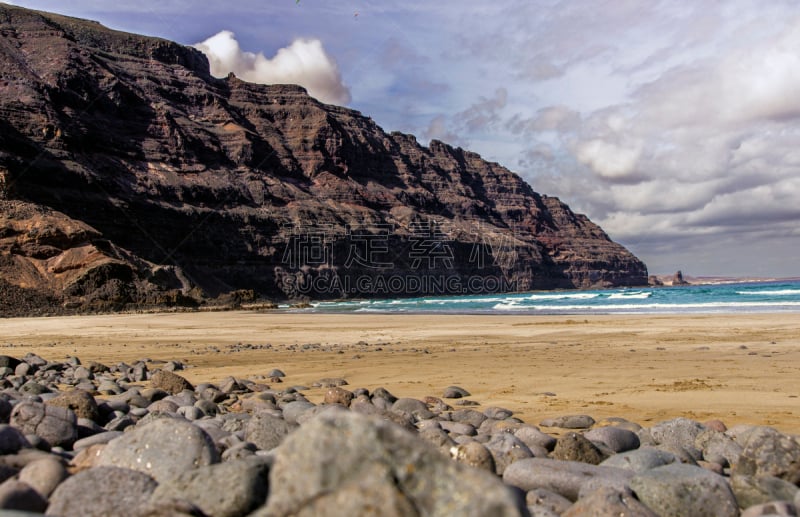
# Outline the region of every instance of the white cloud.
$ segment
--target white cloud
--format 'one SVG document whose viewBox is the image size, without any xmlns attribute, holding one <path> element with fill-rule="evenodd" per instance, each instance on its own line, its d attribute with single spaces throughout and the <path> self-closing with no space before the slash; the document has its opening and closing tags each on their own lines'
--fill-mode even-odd
<svg viewBox="0 0 800 517">
<path fill-rule="evenodd" d="M 268 58 L 262 53 L 247 52 L 242 50 L 233 32 L 225 30 L 194 46 L 206 54 L 209 59 L 212 76 L 223 77 L 232 72 L 238 77 L 246 81 L 265 84 L 298 84 L 306 88 L 310 95 L 325 103 L 346 104 L 351 101 L 350 91 L 343 81 L 337 64 L 333 58 L 327 54 L 320 39 L 297 39 L 288 46 L 279 50 L 273 58 Z"/>
</svg>

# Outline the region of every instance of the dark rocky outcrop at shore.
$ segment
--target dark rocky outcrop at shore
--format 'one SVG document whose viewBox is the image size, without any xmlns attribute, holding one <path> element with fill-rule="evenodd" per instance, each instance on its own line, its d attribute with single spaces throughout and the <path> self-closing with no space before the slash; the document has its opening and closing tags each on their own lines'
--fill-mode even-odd
<svg viewBox="0 0 800 517">
<path fill-rule="evenodd" d="M 329 298 L 638 285 L 647 285 L 647 267 L 585 216 L 573 212 L 559 199 L 538 194 L 516 174 L 471 152 L 436 141 L 423 148 L 410 134 L 387 133 L 358 111 L 319 103 L 298 86 L 249 84 L 234 77 L 211 78 L 206 57 L 197 50 L 168 41 L 109 30 L 96 23 L 0 4 L 0 217 L 0 279 L 38 294 L 27 301 L 53 299 L 71 306 L 116 308 L 162 302 L 175 304 L 244 289 L 275 299 Z"/>
<path fill-rule="evenodd" d="M 589 415 L 557 415 L 536 425 L 521 421 L 507 408 L 482 406 L 479 401 L 465 399 L 469 391 L 457 386 L 439 387 L 447 397 L 406 398 L 383 389 L 352 388 L 342 378 L 321 379 L 317 384 L 325 390 L 323 403 L 313 404 L 302 393 L 309 388 L 291 385 L 291 374 L 276 369 L 241 378 L 191 384 L 181 375 L 186 363 L 142 360 L 129 364 L 83 364 L 75 357 L 53 362 L 31 353 L 21 358 L 0 355 L 0 508 L 62 517 L 120 515 L 140 516 L 443 515 L 492 516 L 598 516 L 605 515 L 670 516 L 736 516 L 795 515 L 800 501 L 800 444 L 796 438 L 765 426 L 738 425 L 729 429 L 719 419 L 702 423 L 681 417 L 644 427 L 620 417 L 597 422 Z"/>
</svg>

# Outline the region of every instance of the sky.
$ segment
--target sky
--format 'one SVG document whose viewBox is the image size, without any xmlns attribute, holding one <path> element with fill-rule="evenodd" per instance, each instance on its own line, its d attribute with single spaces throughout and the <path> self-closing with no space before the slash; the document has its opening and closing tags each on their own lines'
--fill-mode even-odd
<svg viewBox="0 0 800 517">
<path fill-rule="evenodd" d="M 389 2 L 382 0 L 140 0 L 136 2 L 17 0 L 9 3 L 96 20 L 111 28 L 162 37 L 200 48 L 209 55 L 214 75 L 231 73 L 253 82 L 297 82 L 322 101 L 351 107 L 371 117 L 386 130 L 413 133 L 424 146 L 433 138 L 474 151 L 522 176 L 537 192 L 561 198 L 574 210 L 585 214 L 644 261 L 652 274 L 718 275 L 775 277 L 800 276 L 800 29 L 800 12 L 794 0 L 440 0 Z"/>
</svg>

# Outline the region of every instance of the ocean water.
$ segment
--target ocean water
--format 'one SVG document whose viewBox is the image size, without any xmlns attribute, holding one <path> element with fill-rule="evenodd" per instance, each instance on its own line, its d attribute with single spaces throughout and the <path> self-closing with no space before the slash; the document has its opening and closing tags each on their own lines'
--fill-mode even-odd
<svg viewBox="0 0 800 517">
<path fill-rule="evenodd" d="M 570 291 L 556 291 L 504 294 L 493 294 L 466 296 L 432 296 L 428 297 L 321 302 L 313 303 L 313 310 L 321 312 L 388 313 L 479 313 L 504 314 L 645 314 L 794 312 L 800 310 L 800 281 L 781 281 L 777 282 L 736 283 L 649 288 L 634 288 Z"/>
</svg>

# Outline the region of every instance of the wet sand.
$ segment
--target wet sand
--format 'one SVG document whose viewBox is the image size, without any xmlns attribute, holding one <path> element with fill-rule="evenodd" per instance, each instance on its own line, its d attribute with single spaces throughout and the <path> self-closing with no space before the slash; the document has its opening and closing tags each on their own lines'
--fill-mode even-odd
<svg viewBox="0 0 800 517">
<path fill-rule="evenodd" d="M 378 315 L 293 313 L 219 312 L 0 319 L 0 353 L 20 357 L 29 351 L 56 361 L 71 355 L 108 364 L 141 359 L 183 360 L 191 367 L 181 373 L 191 381 L 217 381 L 229 375 L 245 378 L 265 374 L 278 367 L 288 375 L 280 387 L 311 384 L 322 377 L 344 377 L 351 388 L 383 386 L 398 396 L 440 396 L 445 387 L 456 384 L 471 392 L 470 400 L 514 410 L 520 418 L 531 423 L 559 415 L 585 413 L 597 419 L 617 415 L 644 425 L 679 416 L 702 420 L 718 418 L 730 426 L 738 423 L 767 424 L 789 433 L 800 433 L 800 314 L 658 316 Z M 320 401 L 324 391 L 314 388 L 306 393 L 312 401 Z"/>
</svg>

